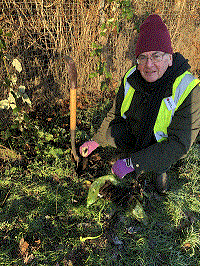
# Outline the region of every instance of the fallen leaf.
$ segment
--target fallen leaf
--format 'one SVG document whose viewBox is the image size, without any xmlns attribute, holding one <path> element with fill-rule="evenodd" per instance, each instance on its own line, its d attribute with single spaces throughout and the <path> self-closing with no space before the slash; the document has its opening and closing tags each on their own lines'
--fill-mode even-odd
<svg viewBox="0 0 200 266">
<path fill-rule="evenodd" d="M 41 240 L 39 239 L 37 240 L 35 240 L 34 250 L 38 250 L 39 249 L 41 244 Z"/>
<path fill-rule="evenodd" d="M 30 261 L 34 259 L 34 255 L 32 254 L 30 255 L 26 255 L 26 257 L 24 259 L 24 263 L 27 264 L 30 262 L 32 262 Z"/>
<path fill-rule="evenodd" d="M 158 10 L 157 8 L 155 11 L 156 14 L 159 14 L 160 12 L 159 8 Z"/>
<path fill-rule="evenodd" d="M 24 239 L 23 237 L 20 241 L 19 246 L 21 255 L 24 256 L 29 253 L 28 252 L 29 245 Z"/>
<path fill-rule="evenodd" d="M 182 247 L 186 250 L 189 250 L 187 249 L 191 248 L 191 244 L 189 243 L 185 243 Z"/>
<path fill-rule="evenodd" d="M 25 264 L 27 264 L 32 260 L 34 259 L 34 255 L 32 254 L 29 255 L 29 243 L 24 240 L 24 239 L 23 237 L 20 241 L 19 246 L 20 252 L 23 258 Z"/>
</svg>

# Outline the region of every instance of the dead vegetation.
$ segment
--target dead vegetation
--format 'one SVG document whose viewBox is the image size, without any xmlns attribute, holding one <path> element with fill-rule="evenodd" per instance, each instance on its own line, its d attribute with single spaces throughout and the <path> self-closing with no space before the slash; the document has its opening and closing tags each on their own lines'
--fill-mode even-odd
<svg viewBox="0 0 200 266">
<path fill-rule="evenodd" d="M 69 99 L 69 89 L 67 69 L 67 63 L 63 61 L 63 55 L 67 55 L 73 58 L 76 63 L 78 71 L 78 87 L 81 94 L 87 95 L 89 102 L 94 96 L 98 97 L 100 90 L 100 81 L 98 76 L 94 78 L 90 79 L 88 75 L 96 70 L 97 66 L 97 58 L 91 56 L 93 42 L 100 43 L 103 47 L 101 56 L 103 61 L 107 63 L 107 66 L 112 75 L 112 79 L 109 85 L 110 90 L 115 90 L 120 82 L 121 78 L 127 70 L 134 62 L 134 48 L 137 31 L 138 26 L 147 15 L 155 12 L 161 15 L 166 22 L 171 33 L 174 51 L 179 51 L 188 58 L 194 74 L 200 75 L 200 41 L 199 37 L 200 23 L 200 10 L 198 4 L 198 0 L 189 1 L 169 0 L 161 1 L 153 0 L 146 2 L 140 0 L 136 0 L 131 1 L 134 14 L 132 21 L 123 20 L 119 20 L 119 32 L 115 29 L 104 36 L 100 36 L 100 27 L 102 22 L 106 22 L 110 18 L 119 16 L 120 11 L 115 2 L 91 0 L 60 0 L 56 1 L 26 0 L 2 0 L 0 4 L 0 14 L 1 28 L 6 32 L 12 32 L 12 37 L 7 40 L 8 53 L 15 57 L 17 56 L 22 62 L 24 69 L 22 76 L 23 82 L 33 99 L 35 106 L 38 102 L 45 101 L 50 103 L 61 102 Z M 1 93 L 1 98 L 5 97 L 6 93 Z"/>
</svg>

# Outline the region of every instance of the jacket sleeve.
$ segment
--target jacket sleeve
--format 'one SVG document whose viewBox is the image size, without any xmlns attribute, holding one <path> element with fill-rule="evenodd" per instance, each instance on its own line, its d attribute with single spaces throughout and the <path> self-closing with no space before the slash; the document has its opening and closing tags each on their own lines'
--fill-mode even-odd
<svg viewBox="0 0 200 266">
<path fill-rule="evenodd" d="M 159 174 L 164 172 L 180 159 L 186 155 L 194 142 L 200 130 L 200 88 L 198 84 L 188 96 L 176 112 L 168 129 L 168 136 L 167 140 L 162 141 L 155 144 L 147 148 L 133 154 L 131 154 L 132 161 L 136 171 L 136 174 L 139 175 L 143 173 L 152 171 Z"/>
<path fill-rule="evenodd" d="M 124 93 L 123 78 L 122 81 L 116 96 L 113 102 L 113 105 L 109 112 L 108 112 L 106 117 L 104 119 L 100 127 L 95 134 L 92 139 L 97 142 L 100 146 L 105 147 L 109 145 L 110 145 L 116 148 L 116 145 L 113 138 L 111 136 L 110 129 L 110 125 L 114 123 L 120 123 L 121 120 L 125 120 L 121 117 L 121 105 L 123 101 L 124 97 Z"/>
</svg>

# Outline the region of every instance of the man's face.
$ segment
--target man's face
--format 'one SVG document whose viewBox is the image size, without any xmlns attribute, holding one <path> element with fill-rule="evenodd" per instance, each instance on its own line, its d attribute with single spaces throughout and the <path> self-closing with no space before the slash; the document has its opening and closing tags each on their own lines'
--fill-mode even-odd
<svg viewBox="0 0 200 266">
<path fill-rule="evenodd" d="M 149 52 L 145 52 L 139 55 L 138 60 L 138 69 L 140 72 L 143 78 L 148 82 L 154 82 L 162 77 L 165 72 L 169 66 L 172 66 L 172 55 L 158 51 L 151 51 Z"/>
</svg>

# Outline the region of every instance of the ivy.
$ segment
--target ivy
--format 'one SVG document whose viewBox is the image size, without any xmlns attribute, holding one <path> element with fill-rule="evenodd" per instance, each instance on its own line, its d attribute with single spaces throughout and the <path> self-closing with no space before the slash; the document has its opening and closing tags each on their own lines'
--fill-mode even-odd
<svg viewBox="0 0 200 266">
<path fill-rule="evenodd" d="M 114 32 L 115 31 L 118 35 L 120 27 L 119 26 L 121 21 L 127 19 L 125 20 L 130 20 L 132 19 L 134 14 L 132 5 L 130 0 L 108 0 L 108 3 L 113 6 L 112 11 L 113 12 L 111 12 L 113 16 L 109 18 L 104 22 L 100 25 L 100 37 L 104 37 L 108 36 Z M 101 91 L 108 90 L 109 90 L 109 86 L 110 82 L 112 79 L 112 75 L 109 71 L 107 65 L 107 64 L 103 58 L 103 47 L 100 43 L 94 42 L 92 44 L 92 51 L 90 55 L 92 57 L 94 57 L 98 59 L 97 67 L 96 68 L 94 72 L 90 73 L 89 78 L 94 78 L 99 77 L 101 82 L 100 87 Z"/>
</svg>

